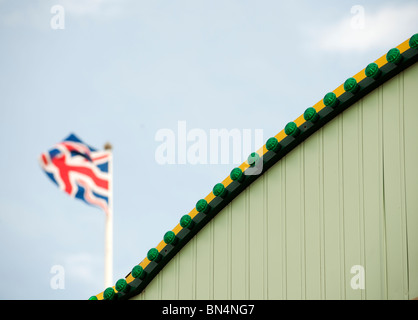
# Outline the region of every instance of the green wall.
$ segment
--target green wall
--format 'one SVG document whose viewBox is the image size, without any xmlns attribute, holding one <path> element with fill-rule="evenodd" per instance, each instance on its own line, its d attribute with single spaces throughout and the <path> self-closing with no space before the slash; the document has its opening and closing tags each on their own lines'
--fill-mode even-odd
<svg viewBox="0 0 418 320">
<path fill-rule="evenodd" d="M 275 165 L 235 199 L 206 226 L 182 249 L 135 299 L 412 299 L 418 295 L 418 65 L 415 64 L 352 106 L 306 140 Z M 353 289 L 349 283 L 359 272 L 350 273 L 354 265 L 364 266 L 365 289 Z"/>
</svg>

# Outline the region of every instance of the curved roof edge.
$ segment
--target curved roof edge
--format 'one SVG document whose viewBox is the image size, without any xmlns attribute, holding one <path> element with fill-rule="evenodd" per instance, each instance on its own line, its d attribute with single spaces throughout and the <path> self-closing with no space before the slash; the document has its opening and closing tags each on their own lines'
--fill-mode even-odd
<svg viewBox="0 0 418 320">
<path fill-rule="evenodd" d="M 277 134 L 269 139 L 264 146 L 249 156 L 248 160 L 236 168 L 203 199 L 199 200 L 194 208 L 187 215 L 183 216 L 179 224 L 172 229 L 156 247 L 150 250 L 148 254 L 125 278 L 119 279 L 115 285 L 89 299 L 107 300 L 116 299 L 127 299 L 142 292 L 151 281 L 159 272 L 181 249 L 195 235 L 219 212 L 247 187 L 294 148 L 336 116 L 375 89 L 413 64 L 418 61 L 418 33 L 411 37 L 372 63 L 334 90 L 326 94 L 323 100 L 318 102 Z"/>
</svg>

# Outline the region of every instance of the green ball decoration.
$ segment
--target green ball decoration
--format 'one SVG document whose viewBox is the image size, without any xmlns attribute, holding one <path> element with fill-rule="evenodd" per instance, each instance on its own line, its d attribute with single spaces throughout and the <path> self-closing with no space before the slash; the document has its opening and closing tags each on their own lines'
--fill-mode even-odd
<svg viewBox="0 0 418 320">
<path fill-rule="evenodd" d="M 395 48 L 393 48 L 389 50 L 386 56 L 387 61 L 390 63 L 399 64 L 402 60 L 402 56 L 399 49 Z"/>
<path fill-rule="evenodd" d="M 310 107 L 306 109 L 303 116 L 304 116 L 305 121 L 307 121 L 316 122 L 319 118 L 319 116 L 315 109 L 316 108 Z"/>
<path fill-rule="evenodd" d="M 178 240 L 174 232 L 173 231 L 170 231 L 166 232 L 163 239 L 166 244 L 171 244 L 173 245 L 178 242 L 176 241 Z"/>
<path fill-rule="evenodd" d="M 289 122 L 285 127 L 285 129 L 284 130 L 286 135 L 291 136 L 296 136 L 300 133 L 300 129 L 297 127 L 296 123 L 292 122 Z"/>
<path fill-rule="evenodd" d="M 134 266 L 131 272 L 131 275 L 135 278 L 144 279 L 145 275 L 145 272 L 142 266 L 138 265 Z"/>
<path fill-rule="evenodd" d="M 207 213 L 210 209 L 210 207 L 205 199 L 200 199 L 196 204 L 196 209 L 200 214 L 200 212 L 205 213 Z"/>
<path fill-rule="evenodd" d="M 335 93 L 331 92 L 328 92 L 324 97 L 323 101 L 325 106 L 328 106 L 334 108 L 338 105 L 339 101 L 337 98 Z"/>
<path fill-rule="evenodd" d="M 280 150 L 281 148 L 281 146 L 277 139 L 278 138 L 272 137 L 268 139 L 266 143 L 266 148 L 268 151 L 272 151 L 276 152 Z"/>
<path fill-rule="evenodd" d="M 359 90 L 359 86 L 355 78 L 351 77 L 346 80 L 344 84 L 344 90 L 347 92 L 355 93 Z"/>
<path fill-rule="evenodd" d="M 180 224 L 182 228 L 192 228 L 193 226 L 193 222 L 192 218 L 188 215 L 187 214 L 183 216 L 182 217 L 180 220 Z"/>
<path fill-rule="evenodd" d="M 413 48 L 418 49 L 418 33 L 416 34 L 415 34 L 410 38 L 409 43 L 410 48 Z"/>
<path fill-rule="evenodd" d="M 147 256 L 148 260 L 158 262 L 161 258 L 161 256 L 157 248 L 152 248 L 148 251 Z"/>
<path fill-rule="evenodd" d="M 222 198 L 226 196 L 227 192 L 226 188 L 225 187 L 222 183 L 219 183 L 215 185 L 213 189 L 213 193 L 214 195 Z"/>
<path fill-rule="evenodd" d="M 245 178 L 245 177 L 242 171 L 239 167 L 237 167 L 232 170 L 230 174 L 230 178 L 234 181 L 242 182 Z"/>
<path fill-rule="evenodd" d="M 127 287 L 128 289 L 127 283 L 125 279 L 119 279 L 116 283 L 115 287 L 118 292 L 126 292 Z"/>
<path fill-rule="evenodd" d="M 114 299 L 116 294 L 113 288 L 111 287 L 109 287 L 105 289 L 103 296 L 105 300 L 112 300 Z"/>
<path fill-rule="evenodd" d="M 376 63 L 371 63 L 366 67 L 365 72 L 366 76 L 373 79 L 377 79 L 381 74 L 381 71 Z"/>
</svg>

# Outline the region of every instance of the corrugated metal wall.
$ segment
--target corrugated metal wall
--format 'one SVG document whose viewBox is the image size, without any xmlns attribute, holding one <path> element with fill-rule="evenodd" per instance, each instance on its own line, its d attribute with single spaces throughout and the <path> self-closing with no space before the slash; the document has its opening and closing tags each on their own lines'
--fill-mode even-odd
<svg viewBox="0 0 418 320">
<path fill-rule="evenodd" d="M 136 299 L 410 299 L 418 296 L 418 65 L 417 63 L 352 106 L 296 148 L 236 198 L 188 243 L 168 264 Z M 351 273 L 351 268 L 356 265 L 364 266 L 365 289 L 353 289 L 349 283 L 359 272 Z"/>
</svg>

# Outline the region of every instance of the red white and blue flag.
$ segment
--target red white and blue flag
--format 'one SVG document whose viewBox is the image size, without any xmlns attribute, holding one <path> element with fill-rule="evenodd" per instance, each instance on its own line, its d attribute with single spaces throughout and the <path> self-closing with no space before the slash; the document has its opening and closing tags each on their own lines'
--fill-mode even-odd
<svg viewBox="0 0 418 320">
<path fill-rule="evenodd" d="M 83 142 L 72 133 L 67 138 L 57 144 L 50 150 L 41 154 L 40 159 L 40 163 L 42 168 L 50 179 L 62 190 L 74 198 L 80 199 L 88 204 L 101 208 L 107 215 L 109 207 L 109 165 L 111 154 L 109 151 L 99 151 L 89 146 Z"/>
</svg>

